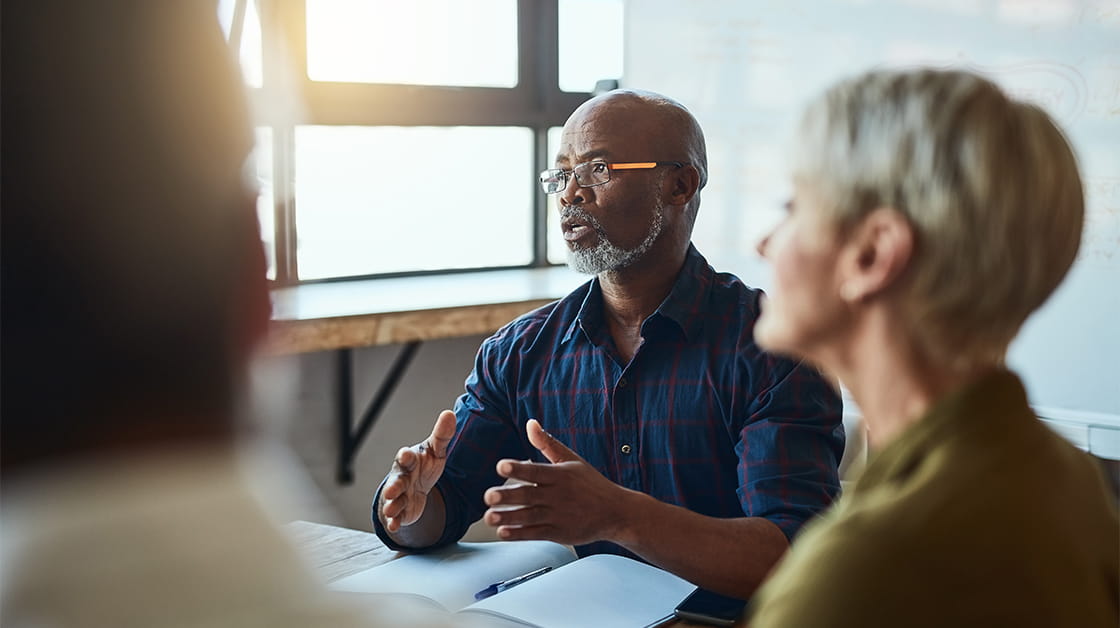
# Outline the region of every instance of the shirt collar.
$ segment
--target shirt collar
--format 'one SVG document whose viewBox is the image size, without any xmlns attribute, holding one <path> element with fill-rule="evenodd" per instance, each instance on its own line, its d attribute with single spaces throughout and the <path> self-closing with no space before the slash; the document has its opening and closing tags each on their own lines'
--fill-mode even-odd
<svg viewBox="0 0 1120 628">
<path fill-rule="evenodd" d="M 654 316 L 659 315 L 675 322 L 689 340 L 696 340 L 703 329 L 704 311 L 707 307 L 709 296 L 714 280 L 715 271 L 694 246 L 690 244 L 682 268 L 670 293 L 655 312 Z"/>
<path fill-rule="evenodd" d="M 602 314 L 602 298 L 598 277 L 585 284 L 586 290 L 576 314 L 563 337 L 562 342 L 567 342 L 578 332 L 582 332 L 589 341 L 594 341 L 593 332 L 601 328 L 603 323 Z"/>
<path fill-rule="evenodd" d="M 714 270 L 694 246 L 690 244 L 682 267 L 668 296 L 655 311 L 643 324 L 643 335 L 652 320 L 661 318 L 673 322 L 685 335 L 688 340 L 696 340 L 703 328 L 702 310 L 705 306 L 714 278 Z M 595 335 L 603 328 L 602 294 L 598 276 L 591 281 L 574 320 L 568 328 L 563 338 L 566 343 L 577 331 L 582 331 L 589 340 L 593 340 Z"/>
</svg>

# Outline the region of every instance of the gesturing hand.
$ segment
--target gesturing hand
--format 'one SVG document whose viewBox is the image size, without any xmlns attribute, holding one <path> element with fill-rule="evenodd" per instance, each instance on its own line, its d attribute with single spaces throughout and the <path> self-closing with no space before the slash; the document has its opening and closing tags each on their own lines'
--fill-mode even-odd
<svg viewBox="0 0 1120 628">
<path fill-rule="evenodd" d="M 429 437 L 415 446 L 401 448 L 396 455 L 391 472 L 381 494 L 380 516 L 388 532 L 394 532 L 417 521 L 424 511 L 429 493 L 441 475 L 445 465 L 448 445 L 455 433 L 456 425 L 454 413 L 445 409 L 439 416 Z"/>
<path fill-rule="evenodd" d="M 530 443 L 544 454 L 550 463 L 536 463 L 502 459 L 497 464 L 497 471 L 501 476 L 523 482 L 488 489 L 484 496 L 485 503 L 491 507 L 484 515 L 485 523 L 497 527 L 497 535 L 504 540 L 544 539 L 572 545 L 584 544 L 598 540 L 618 540 L 625 529 L 626 499 L 631 492 L 611 482 L 574 452 L 543 430 L 538 421 L 530 419 L 526 428 Z"/>
</svg>

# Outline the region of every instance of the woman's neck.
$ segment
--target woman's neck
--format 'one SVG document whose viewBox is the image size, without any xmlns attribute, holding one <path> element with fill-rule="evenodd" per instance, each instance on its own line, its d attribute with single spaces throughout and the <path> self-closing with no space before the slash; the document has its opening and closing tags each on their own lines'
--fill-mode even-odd
<svg viewBox="0 0 1120 628">
<path fill-rule="evenodd" d="M 923 418 L 940 399 L 990 372 L 994 366 L 980 365 L 964 370 L 954 369 L 936 362 L 916 349 L 917 344 L 896 321 L 901 320 L 896 313 L 877 310 L 870 312 L 856 329 L 847 346 L 835 352 L 837 367 L 834 371 L 858 405 L 866 428 L 871 449 L 880 449 L 894 440 L 910 426 Z"/>
</svg>

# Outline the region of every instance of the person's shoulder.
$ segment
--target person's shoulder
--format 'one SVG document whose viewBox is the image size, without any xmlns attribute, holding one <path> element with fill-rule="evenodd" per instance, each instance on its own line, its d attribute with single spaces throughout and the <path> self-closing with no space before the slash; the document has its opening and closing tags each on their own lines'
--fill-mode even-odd
<svg viewBox="0 0 1120 628">
<path fill-rule="evenodd" d="M 733 272 L 717 270 L 693 243 L 689 245 L 684 263 L 669 299 L 682 311 L 706 321 L 714 322 L 723 332 L 738 327 L 743 337 L 750 338 L 754 322 L 760 314 L 760 302 L 762 291 L 749 285 Z"/>
<path fill-rule="evenodd" d="M 735 308 L 741 315 L 752 321 L 760 315 L 760 302 L 764 293 L 761 289 L 751 286 L 734 273 L 727 271 L 718 271 L 710 267 L 710 303 L 729 308 Z"/>
<path fill-rule="evenodd" d="M 929 440 L 922 464 L 926 472 L 919 475 L 924 481 L 911 480 L 915 495 L 929 503 L 925 517 L 958 517 L 961 522 L 980 513 L 990 517 L 1042 519 L 1060 527 L 1071 513 L 1081 513 L 1083 520 L 1108 504 L 1106 481 L 1098 461 L 1038 419 L 1024 399 L 1007 399 L 978 410 L 966 410 L 948 417 L 948 427 Z M 1051 508 L 1038 510 L 1039 495 L 1045 495 Z M 1048 526 L 1038 526 L 1040 534 Z"/>
<path fill-rule="evenodd" d="M 545 335 L 550 337 L 564 334 L 573 323 L 590 289 L 591 280 L 583 284 L 562 298 L 534 309 L 519 316 L 504 325 L 484 341 L 484 346 L 501 346 L 505 347 L 522 346 L 539 342 Z"/>
<path fill-rule="evenodd" d="M 765 294 L 761 289 L 751 286 L 733 272 L 711 270 L 706 302 L 703 308 L 703 317 L 720 329 L 720 334 L 725 336 L 734 332 L 738 339 L 738 351 L 743 359 L 752 361 L 765 360 L 772 368 L 787 371 L 794 367 L 795 361 L 766 353 L 754 341 L 754 327 L 761 314 L 761 302 Z"/>
<path fill-rule="evenodd" d="M 984 500 L 982 495 L 975 496 L 975 508 L 998 508 L 1000 514 L 1010 514 L 1014 517 L 1029 517 L 1043 524 L 1028 530 L 1042 542 L 1044 536 L 1066 527 L 1073 528 L 1073 533 L 1051 543 L 1077 545 L 1092 531 L 1105 531 L 1097 538 L 1109 538 L 1115 547 L 1120 520 L 1114 493 L 1100 462 L 1090 454 L 1079 448 L 1034 416 L 1022 417 L 1019 424 L 993 435 L 990 441 L 994 441 L 997 436 L 1007 440 L 1007 445 L 989 442 L 986 449 L 985 468 L 978 470 L 991 479 L 988 484 L 992 489 L 999 488 L 997 499 Z M 967 442 L 956 459 L 969 454 L 976 457 L 979 448 Z M 1045 497 L 1048 508 L 1038 510 L 1038 499 Z"/>
<path fill-rule="evenodd" d="M 752 601 L 751 628 L 767 628 L 781 626 L 838 626 L 893 625 L 889 623 L 870 621 L 869 611 L 881 603 L 880 596 L 894 585 L 898 556 L 907 549 L 881 519 L 864 517 L 852 512 L 843 513 L 833 509 L 808 525 L 794 540 L 789 552 Z"/>
<path fill-rule="evenodd" d="M 997 433 L 984 430 L 967 431 L 967 427 L 928 440 L 915 455 L 915 440 L 891 444 L 879 452 L 860 480 L 867 479 L 870 472 L 877 478 L 874 485 L 857 484 L 853 491 L 859 499 L 841 527 L 876 540 L 876 546 L 890 546 L 890 539 L 900 539 L 899 548 L 939 545 L 957 556 L 993 555 L 999 547 L 1007 564 L 1030 564 L 1033 546 L 1040 545 L 1075 547 L 1083 542 L 1074 531 L 1091 525 L 1094 502 L 1088 490 L 1090 475 L 1078 476 L 1070 468 L 1052 464 L 1050 450 L 1066 453 L 1065 445 L 1045 437 L 1045 447 L 1031 447 L 1018 429 L 1005 429 Z M 1070 514 L 1079 514 L 1082 521 L 1070 528 Z M 1039 508 L 1040 498 L 1048 502 L 1049 508 Z M 894 470 L 884 475 L 885 464 Z M 1020 425 L 1031 432 L 1034 425 Z M 967 417 L 981 422 L 985 417 Z M 1006 438 L 1008 446 L 998 442 Z"/>
<path fill-rule="evenodd" d="M 732 301 L 736 302 L 746 316 L 753 319 L 758 318 L 760 311 L 759 304 L 763 297 L 763 289 L 755 288 L 739 278 L 737 274 L 725 271 L 712 273 L 712 291 L 718 293 L 722 300 Z"/>
</svg>

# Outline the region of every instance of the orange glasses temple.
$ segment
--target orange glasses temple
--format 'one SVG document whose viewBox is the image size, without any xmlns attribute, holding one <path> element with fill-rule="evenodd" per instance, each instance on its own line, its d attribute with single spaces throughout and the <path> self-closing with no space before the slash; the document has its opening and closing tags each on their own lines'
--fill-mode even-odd
<svg viewBox="0 0 1120 628">
<path fill-rule="evenodd" d="M 609 164 L 610 169 L 615 170 L 644 169 L 649 169 L 657 167 L 657 162 L 633 162 L 631 163 L 617 163 Z"/>
</svg>

